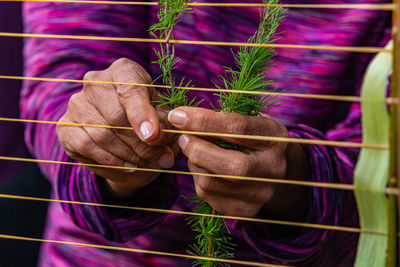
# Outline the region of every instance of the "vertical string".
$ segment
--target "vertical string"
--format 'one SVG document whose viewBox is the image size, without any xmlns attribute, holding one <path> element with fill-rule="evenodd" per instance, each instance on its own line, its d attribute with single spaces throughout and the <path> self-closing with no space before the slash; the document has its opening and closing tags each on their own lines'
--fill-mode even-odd
<svg viewBox="0 0 400 267">
<path fill-rule="evenodd" d="M 400 160 L 399 151 L 400 129 L 400 110 L 398 106 L 390 106 L 391 119 L 390 117 L 390 155 L 389 178 L 388 188 L 393 188 L 400 187 L 399 176 Z M 393 267 L 398 266 L 398 240 L 397 236 L 398 226 L 398 210 L 400 206 L 398 202 L 400 198 L 390 195 L 388 197 L 388 217 L 389 221 L 388 236 L 388 255 L 386 265 L 389 267 Z M 391 97 L 398 97 L 400 94 L 400 75 L 399 71 L 400 57 L 399 50 L 400 52 L 400 7 L 399 0 L 393 0 L 394 8 L 392 15 L 392 36 L 394 45 L 393 50 L 393 67 L 392 80 Z"/>
</svg>

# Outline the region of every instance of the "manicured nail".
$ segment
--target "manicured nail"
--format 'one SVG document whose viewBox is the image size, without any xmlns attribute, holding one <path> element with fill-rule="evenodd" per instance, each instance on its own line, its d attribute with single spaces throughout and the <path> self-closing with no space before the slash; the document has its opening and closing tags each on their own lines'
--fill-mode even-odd
<svg viewBox="0 0 400 267">
<path fill-rule="evenodd" d="M 168 169 L 166 168 L 171 168 L 173 166 L 174 162 L 174 161 L 173 157 L 169 154 L 164 154 L 166 155 L 161 156 L 158 162 L 160 165 L 162 167 Z"/>
<path fill-rule="evenodd" d="M 125 162 L 124 165 L 124 167 L 131 168 L 137 168 L 138 166 L 132 164 L 127 162 Z M 137 170 L 131 169 L 125 169 L 126 172 L 131 173 L 135 172 Z"/>
<path fill-rule="evenodd" d="M 154 128 L 152 124 L 148 122 L 143 122 L 140 127 L 140 132 L 142 136 L 142 138 L 146 140 L 150 138 L 153 134 L 154 132 Z"/>
<path fill-rule="evenodd" d="M 186 113 L 182 111 L 178 110 L 173 110 L 169 112 L 168 116 L 168 120 L 172 123 L 178 125 L 184 125 L 188 119 Z"/>
<path fill-rule="evenodd" d="M 179 138 L 178 143 L 182 150 L 183 148 L 183 151 L 186 147 L 189 141 L 189 137 L 187 135 L 183 135 Z"/>
</svg>

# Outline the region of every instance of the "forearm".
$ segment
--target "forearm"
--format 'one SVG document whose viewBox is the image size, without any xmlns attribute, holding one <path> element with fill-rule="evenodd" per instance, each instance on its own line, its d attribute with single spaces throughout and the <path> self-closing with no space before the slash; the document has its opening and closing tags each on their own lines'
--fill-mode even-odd
<svg viewBox="0 0 400 267">
<path fill-rule="evenodd" d="M 147 7 L 129 7 L 122 9 L 116 5 L 104 5 L 93 8 L 85 4 L 43 3 L 28 3 L 24 3 L 25 31 L 29 33 L 44 34 L 51 34 L 117 36 L 122 35 L 139 37 L 146 34 L 146 21 Z M 112 62 L 121 57 L 131 58 L 143 64 L 147 61 L 147 46 L 143 44 L 133 45 L 129 43 L 119 44 L 115 42 L 108 42 L 84 40 L 70 40 L 43 38 L 28 38 L 25 44 L 25 75 L 32 77 L 60 78 L 81 80 L 88 71 L 107 68 Z M 78 227 L 104 236 L 109 239 L 117 241 L 123 241 L 142 233 L 162 220 L 163 216 L 158 214 L 131 211 L 127 218 L 122 218 L 107 209 L 90 205 L 77 205 L 63 204 L 63 209 L 70 218 Z M 70 83 L 27 81 L 24 85 L 21 97 L 21 113 L 24 118 L 40 120 L 58 121 L 65 113 L 71 96 L 82 89 L 82 85 L 78 83 Z M 42 168 L 54 185 L 55 197 L 63 200 L 93 203 L 103 203 L 105 195 L 101 194 L 98 182 L 93 172 L 82 166 L 76 166 L 60 164 L 43 164 Z M 26 130 L 26 141 L 32 153 L 39 159 L 54 160 L 66 162 L 77 162 L 66 155 L 58 140 L 54 125 L 38 124 L 28 124 Z M 134 196 L 139 196 L 142 192 L 146 192 L 147 198 L 141 197 L 140 199 L 148 200 L 147 205 L 154 207 L 168 208 L 174 201 L 177 195 L 177 185 L 173 176 L 165 176 L 148 185 Z M 145 204 L 134 197 L 129 199 L 130 205 L 137 206 Z M 159 196 L 149 200 L 149 196 L 156 191 Z M 157 188 L 169 188 L 169 191 L 157 191 Z M 80 24 L 74 23 L 79 13 Z"/>
</svg>

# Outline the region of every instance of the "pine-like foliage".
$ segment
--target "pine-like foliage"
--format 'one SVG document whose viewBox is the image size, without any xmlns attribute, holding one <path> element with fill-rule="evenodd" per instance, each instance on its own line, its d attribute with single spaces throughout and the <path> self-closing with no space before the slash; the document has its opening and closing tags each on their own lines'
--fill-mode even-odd
<svg viewBox="0 0 400 267">
<path fill-rule="evenodd" d="M 267 79 L 265 72 L 269 70 L 273 64 L 272 58 L 275 54 L 274 48 L 269 48 L 253 46 L 254 47 L 241 47 L 239 51 L 234 56 L 236 68 L 225 67 L 226 72 L 225 76 L 220 76 L 220 80 L 224 83 L 224 87 L 216 86 L 220 89 L 248 91 L 266 91 L 268 87 L 272 85 L 273 81 Z M 228 228 L 223 220 L 219 218 L 197 216 L 190 219 L 189 223 L 194 231 L 198 233 L 196 237 L 196 243 L 191 246 L 191 254 L 200 256 L 218 258 L 231 258 L 234 256 L 233 251 L 235 246 L 231 241 Z M 220 108 L 213 108 L 217 111 L 228 112 L 234 112 L 246 115 L 255 116 L 259 115 L 261 110 L 282 104 L 276 96 L 246 94 L 222 92 L 218 94 Z M 256 33 L 248 39 L 248 43 L 253 44 L 270 44 L 277 40 L 272 38 L 277 32 L 277 28 L 286 15 L 286 10 L 280 7 L 264 7 L 260 13 L 260 22 L 259 27 Z M 191 200 L 198 204 L 197 213 L 217 214 L 210 205 L 199 197 L 195 197 Z M 204 267 L 214 267 L 227 266 L 230 264 L 215 261 L 203 260 L 196 260 L 194 265 L 200 265 Z M 224 148 L 229 149 L 241 150 L 238 145 L 219 140 L 215 143 Z M 266 4 L 278 4 L 280 0 L 262 0 Z M 276 92 L 275 88 L 272 92 Z"/>
<path fill-rule="evenodd" d="M 173 109 L 180 106 L 198 106 L 201 101 L 196 101 L 196 97 L 190 100 L 187 96 L 188 90 L 177 89 L 176 87 L 193 87 L 191 80 L 186 82 L 183 77 L 177 84 L 175 78 L 172 74 L 172 70 L 176 69 L 176 65 L 181 59 L 175 56 L 175 45 L 169 41 L 173 40 L 173 32 L 176 25 L 180 22 L 179 15 L 186 13 L 192 13 L 191 9 L 187 6 L 190 0 L 160 0 L 159 5 L 160 9 L 158 13 L 159 22 L 151 26 L 149 29 L 150 34 L 157 39 L 166 41 L 160 44 L 159 50 L 155 49 L 155 53 L 158 59 L 151 63 L 155 63 L 159 65 L 162 73 L 153 83 L 160 78 L 162 78 L 162 83 L 171 87 L 162 92 L 158 92 L 161 99 L 160 101 L 154 101 L 161 106 L 168 105 L 170 109 Z"/>
<path fill-rule="evenodd" d="M 196 234 L 196 241 L 190 247 L 188 253 L 195 256 L 199 256 L 220 259 L 234 258 L 233 250 L 236 245 L 232 243 L 229 230 L 224 220 L 217 217 L 199 216 L 195 216 L 189 217 L 188 223 Z M 223 215 L 217 212 L 206 202 L 198 196 L 195 196 L 188 199 L 193 203 L 197 205 L 197 207 L 194 212 L 201 214 Z M 206 260 L 207 259 L 194 260 L 193 266 L 214 267 L 212 266 L 221 267 L 229 266 L 229 264 L 222 262 Z"/>
<path fill-rule="evenodd" d="M 241 47 L 237 54 L 234 54 L 236 68 L 225 67 L 226 71 L 225 76 L 219 76 L 224 85 L 223 87 L 218 86 L 219 89 L 250 91 L 266 91 L 268 87 L 272 85 L 273 81 L 267 79 L 265 72 L 269 70 L 273 65 L 272 59 L 276 54 L 273 48 L 256 47 Z M 234 112 L 246 115 L 254 116 L 259 115 L 261 110 L 281 104 L 276 96 L 243 94 L 220 92 L 219 99 L 220 111 L 227 112 Z M 278 27 L 287 14 L 285 8 L 273 6 L 275 7 L 264 7 L 260 14 L 260 22 L 258 30 L 255 34 L 248 39 L 248 43 L 253 44 L 270 44 L 276 41 L 273 37 L 277 32 Z M 279 0 L 262 0 L 266 4 L 270 4 L 275 5 L 279 3 Z M 275 92 L 275 88 L 272 92 Z"/>
<path fill-rule="evenodd" d="M 157 39 L 164 40 L 160 45 L 159 50 L 155 49 L 157 60 L 153 62 L 159 65 L 162 73 L 157 79 L 162 78 L 162 83 L 171 87 L 163 92 L 159 92 L 160 101 L 156 101 L 160 106 L 167 105 L 172 109 L 181 106 L 197 106 L 201 103 L 194 98 L 189 100 L 186 94 L 188 90 L 177 89 L 176 87 L 192 87 L 191 81 L 185 82 L 184 78 L 177 83 L 172 73 L 180 59 L 175 56 L 175 45 L 170 42 L 173 38 L 174 27 L 179 23 L 179 14 L 192 12 L 188 6 L 189 0 L 159 0 L 160 10 L 158 14 L 159 22 L 149 28 L 150 34 Z M 234 55 L 236 68 L 225 67 L 227 73 L 219 78 L 225 86 L 216 86 L 220 89 L 254 91 L 266 91 L 268 87 L 272 85 L 273 81 L 267 80 L 264 72 L 270 69 L 273 63 L 272 59 L 275 54 L 273 48 L 257 47 L 243 47 Z M 188 218 L 188 223 L 196 234 L 196 239 L 187 252 L 192 255 L 221 259 L 232 258 L 235 245 L 232 243 L 229 230 L 224 220 L 220 218 L 199 215 Z M 218 96 L 220 107 L 213 110 L 225 112 L 235 112 L 246 115 L 254 116 L 259 115 L 261 110 L 281 104 L 276 96 L 262 96 L 247 94 L 221 92 Z M 286 10 L 280 7 L 264 7 L 260 13 L 260 24 L 257 32 L 248 39 L 248 43 L 269 44 L 274 42 L 273 36 L 276 32 L 280 22 L 284 19 Z M 217 212 L 206 202 L 198 196 L 187 198 L 197 206 L 194 212 L 202 214 L 222 215 Z M 192 265 L 206 267 L 226 267 L 230 264 L 208 260 L 195 260 Z M 240 149 L 239 146 L 218 140 L 217 144 L 228 149 Z M 278 0 L 262 0 L 266 4 L 278 4 Z"/>
</svg>

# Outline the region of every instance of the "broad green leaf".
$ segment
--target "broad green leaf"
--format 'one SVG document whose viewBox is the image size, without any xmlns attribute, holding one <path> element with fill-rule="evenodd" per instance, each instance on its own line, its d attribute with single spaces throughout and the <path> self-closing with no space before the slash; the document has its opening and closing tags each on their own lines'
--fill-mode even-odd
<svg viewBox="0 0 400 267">
<path fill-rule="evenodd" d="M 381 232 L 388 233 L 388 217 L 387 213 L 388 205 L 387 198 L 385 194 L 389 173 L 389 149 L 362 148 L 354 175 L 355 192 L 359 213 L 361 228 L 364 231 Z M 363 142 L 366 144 L 389 144 L 389 115 L 386 103 L 386 90 L 389 77 L 392 71 L 392 54 L 388 53 L 379 53 L 371 63 L 368 68 L 365 76 L 362 88 L 362 110 Z M 376 267 L 385 266 L 386 255 L 388 239 L 387 235 L 367 233 L 362 233 L 360 236 L 355 266 L 359 267 L 372 266 Z M 392 42 L 390 42 L 386 48 L 392 48 Z"/>
</svg>

